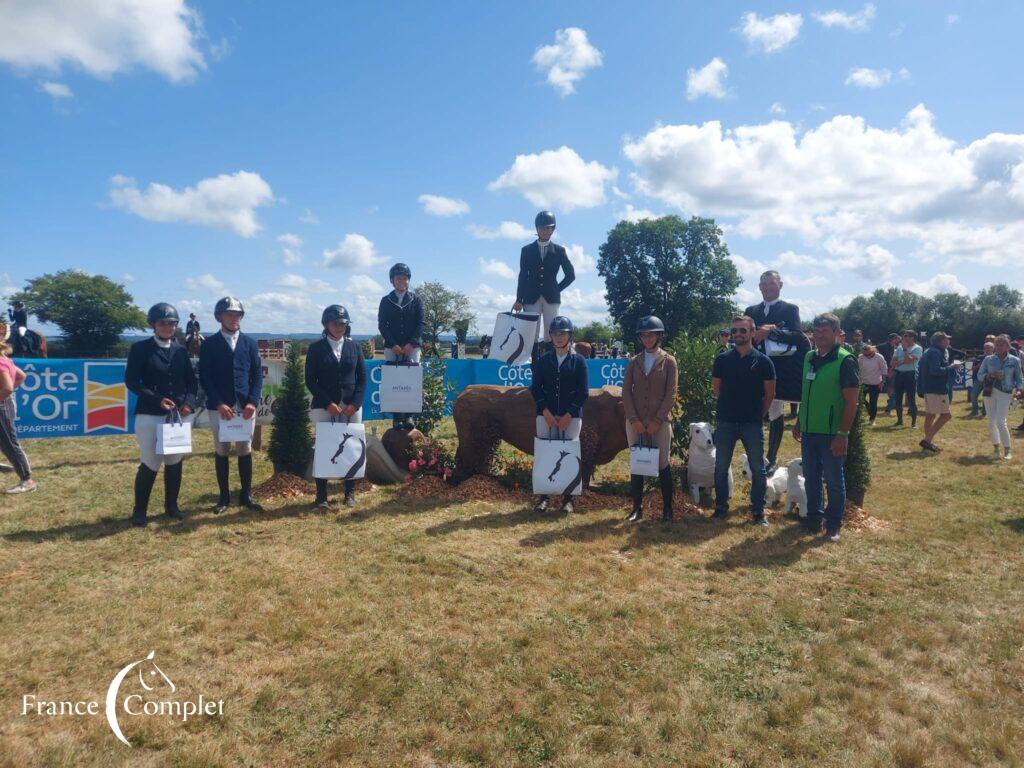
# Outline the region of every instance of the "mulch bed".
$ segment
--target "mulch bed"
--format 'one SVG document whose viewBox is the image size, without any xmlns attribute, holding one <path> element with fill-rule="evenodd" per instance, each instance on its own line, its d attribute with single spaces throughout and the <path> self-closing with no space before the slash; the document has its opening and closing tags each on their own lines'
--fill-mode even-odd
<svg viewBox="0 0 1024 768">
<path fill-rule="evenodd" d="M 847 502 L 842 523 L 844 529 L 859 531 L 880 531 L 889 528 L 889 522 L 875 517 L 869 514 L 862 508 L 856 505 L 851 502 Z"/>
<path fill-rule="evenodd" d="M 288 473 L 281 473 L 274 476 L 254 487 L 252 493 L 255 498 L 260 500 L 283 499 L 296 499 L 307 496 L 315 496 L 316 489 L 314 483 L 296 475 Z M 356 486 L 357 492 L 368 492 L 373 490 L 377 487 L 366 480 L 358 480 Z M 341 480 L 331 480 L 332 485 L 340 485 Z"/>
</svg>

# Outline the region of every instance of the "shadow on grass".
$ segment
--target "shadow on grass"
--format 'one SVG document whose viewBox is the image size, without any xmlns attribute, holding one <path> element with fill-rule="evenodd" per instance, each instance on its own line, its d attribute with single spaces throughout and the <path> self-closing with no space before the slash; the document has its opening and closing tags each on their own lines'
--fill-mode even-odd
<svg viewBox="0 0 1024 768">
<path fill-rule="evenodd" d="M 728 571 L 740 568 L 772 568 L 789 566 L 796 562 L 808 551 L 825 543 L 825 539 L 820 534 L 814 535 L 809 533 L 799 524 L 794 525 L 779 526 L 775 532 L 767 537 L 751 538 L 738 543 L 725 550 L 719 560 L 708 565 L 708 570 L 717 571 Z"/>
<path fill-rule="evenodd" d="M 43 463 L 33 462 L 33 468 L 37 471 L 43 469 L 58 469 L 66 467 L 80 467 L 101 466 L 121 464 L 131 464 L 137 466 L 139 462 L 138 454 L 124 456 L 120 458 L 91 459 L 81 460 L 61 460 Z M 188 458 L 213 458 L 214 453 L 212 450 L 206 453 L 190 453 Z"/>
<path fill-rule="evenodd" d="M 478 515 L 465 519 L 455 519 L 429 527 L 425 532 L 428 536 L 440 536 L 449 535 L 458 531 L 499 529 L 537 522 L 552 521 L 562 518 L 567 517 L 568 513 L 562 511 L 556 506 L 552 510 L 542 513 L 534 511 L 533 506 L 529 505 L 510 512 L 500 512 Z"/>
<path fill-rule="evenodd" d="M 663 523 L 659 520 L 646 519 L 638 524 L 627 523 L 623 516 L 619 515 L 556 530 L 544 531 L 521 539 L 519 543 L 521 547 L 542 547 L 562 541 L 586 543 L 614 537 L 619 538 L 626 536 L 626 540 L 618 550 L 623 553 L 640 550 L 655 546 L 676 544 L 690 546 L 706 542 L 726 532 L 730 526 L 726 523 L 697 516 L 689 516 L 677 519 L 670 524 Z"/>
<path fill-rule="evenodd" d="M 920 449 L 913 451 L 891 452 L 886 455 L 886 458 L 897 461 L 914 460 L 920 460 L 933 457 L 935 454 Z"/>
<path fill-rule="evenodd" d="M 962 466 L 972 466 L 991 465 L 996 463 L 996 459 L 990 455 L 976 455 L 972 456 L 957 456 L 953 458 L 954 462 Z"/>
<path fill-rule="evenodd" d="M 1024 517 L 1019 517 L 1001 521 L 1002 524 L 1011 530 L 1017 533 L 1024 534 Z"/>
</svg>

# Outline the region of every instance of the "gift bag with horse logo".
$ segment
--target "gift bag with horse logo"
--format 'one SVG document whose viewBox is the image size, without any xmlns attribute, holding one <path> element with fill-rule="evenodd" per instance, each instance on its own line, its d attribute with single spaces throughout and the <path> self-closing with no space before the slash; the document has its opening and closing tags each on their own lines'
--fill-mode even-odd
<svg viewBox="0 0 1024 768">
<path fill-rule="evenodd" d="M 168 455 L 187 454 L 192 452 L 192 446 L 191 423 L 183 421 L 178 410 L 174 407 L 168 414 L 163 424 L 159 425 L 156 436 L 156 455 Z"/>
<path fill-rule="evenodd" d="M 502 312 L 497 315 L 494 333 L 489 350 L 488 359 L 496 359 L 511 366 L 530 362 L 534 343 L 537 337 L 537 330 L 541 315 L 534 313 L 524 313 Z"/>
<path fill-rule="evenodd" d="M 532 477 L 534 494 L 541 495 L 557 494 L 561 496 L 568 495 L 581 495 L 583 487 L 581 452 L 581 444 L 579 439 L 566 439 L 563 432 L 559 437 L 535 438 L 534 447 L 534 459 Z"/>
<path fill-rule="evenodd" d="M 653 436 L 645 435 L 640 435 L 638 442 L 630 448 L 630 473 L 636 475 L 655 477 L 659 475 L 660 451 L 654 444 Z"/>
<path fill-rule="evenodd" d="M 323 479 L 337 478 L 350 479 L 364 478 L 366 469 L 366 447 L 365 426 L 360 423 L 351 423 L 332 417 L 331 422 L 317 422 L 315 439 L 313 477 Z"/>
<path fill-rule="evenodd" d="M 255 418 L 249 419 L 244 419 L 239 411 L 235 410 L 233 418 L 229 419 L 220 418 L 219 423 L 217 439 L 220 443 L 238 442 L 250 442 L 253 438 L 255 422 Z"/>
<path fill-rule="evenodd" d="M 381 379 L 379 387 L 380 399 L 380 409 L 382 413 L 397 413 L 406 414 L 422 412 L 423 395 L 422 390 L 423 380 L 422 365 L 403 359 L 393 362 L 385 362 L 381 369 Z"/>
</svg>

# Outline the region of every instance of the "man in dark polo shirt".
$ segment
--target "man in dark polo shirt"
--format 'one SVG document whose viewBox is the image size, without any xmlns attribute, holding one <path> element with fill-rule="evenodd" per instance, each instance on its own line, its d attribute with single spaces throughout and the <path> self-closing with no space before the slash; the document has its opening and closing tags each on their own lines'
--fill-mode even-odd
<svg viewBox="0 0 1024 768">
<path fill-rule="evenodd" d="M 746 451 L 752 474 L 751 507 L 754 523 L 763 527 L 768 525 L 764 512 L 766 485 L 763 421 L 775 396 L 776 376 L 772 359 L 751 346 L 755 324 L 751 317 L 744 315 L 733 318 L 731 327 L 732 349 L 719 353 L 715 358 L 712 375 L 713 391 L 717 398 L 715 487 L 716 510 L 712 516 L 720 519 L 727 517 L 729 502 L 728 475 L 736 442 L 741 440 Z"/>
</svg>

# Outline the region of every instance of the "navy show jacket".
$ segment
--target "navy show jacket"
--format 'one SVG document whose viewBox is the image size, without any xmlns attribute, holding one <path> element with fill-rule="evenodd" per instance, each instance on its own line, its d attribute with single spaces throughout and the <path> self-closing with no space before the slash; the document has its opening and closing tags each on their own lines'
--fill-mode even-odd
<svg viewBox="0 0 1024 768">
<path fill-rule="evenodd" d="M 233 407 L 237 404 L 243 407 L 248 404 L 258 406 L 261 396 L 263 379 L 262 364 L 256 340 L 240 331 L 234 352 L 220 330 L 205 340 L 200 348 L 199 363 L 200 382 L 206 396 L 206 408 L 213 410 L 224 404 Z"/>
<path fill-rule="evenodd" d="M 331 403 L 342 405 L 354 404 L 357 409 L 362 407 L 366 388 L 366 370 L 362 350 L 359 344 L 349 338 L 344 338 L 340 359 L 336 358 L 328 340 L 324 337 L 310 345 L 307 351 L 305 363 L 305 384 L 313 396 L 311 408 L 325 408 Z"/>
<path fill-rule="evenodd" d="M 539 244 L 535 241 L 522 248 L 516 298 L 518 302 L 525 304 L 536 303 L 542 296 L 548 304 L 560 304 L 560 293 L 568 287 L 575 279 L 575 272 L 564 247 L 556 243 L 549 241 L 543 261 L 541 258 Z M 560 267 L 565 274 L 560 283 L 556 278 Z"/>
<path fill-rule="evenodd" d="M 531 363 L 532 375 L 531 392 L 536 404 L 536 414 L 541 416 L 546 408 L 557 418 L 568 412 L 573 418 L 581 418 L 583 405 L 589 395 L 587 362 L 581 355 L 570 351 L 559 368 L 555 353 L 550 351 Z"/>
<path fill-rule="evenodd" d="M 381 299 L 378 311 L 378 329 L 384 340 L 384 345 L 387 349 L 408 344 L 418 347 L 422 345 L 423 321 L 423 308 L 421 300 L 411 291 L 405 291 L 400 304 L 396 292 L 393 291 Z"/>
<path fill-rule="evenodd" d="M 169 412 L 160 407 L 160 403 L 164 398 L 171 399 L 179 410 L 184 404 L 194 410 L 197 406 L 197 384 L 193 367 L 185 347 L 172 340 L 169 348 L 161 348 L 153 337 L 131 344 L 125 370 L 125 385 L 137 396 L 135 414 L 152 415 L 165 415 Z"/>
</svg>

